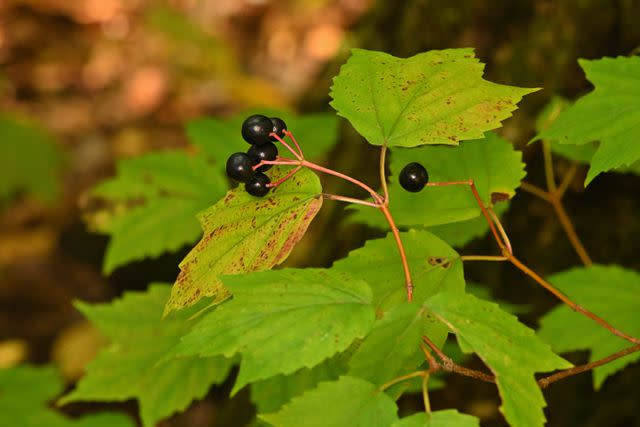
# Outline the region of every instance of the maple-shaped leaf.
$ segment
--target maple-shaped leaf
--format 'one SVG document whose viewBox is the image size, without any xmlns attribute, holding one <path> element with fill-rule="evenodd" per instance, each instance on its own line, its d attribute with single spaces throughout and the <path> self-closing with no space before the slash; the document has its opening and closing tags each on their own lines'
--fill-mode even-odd
<svg viewBox="0 0 640 427">
<path fill-rule="evenodd" d="M 481 211 L 468 185 L 460 185 L 437 187 L 428 186 L 418 193 L 408 192 L 401 187 L 398 181 L 399 172 L 410 162 L 420 162 L 428 172 L 430 182 L 464 181 L 472 179 L 485 206 L 493 206 L 496 202 L 512 197 L 525 174 L 522 153 L 514 149 L 511 143 L 494 133 L 488 133 L 484 139 L 464 142 L 457 147 L 443 146 L 427 146 L 411 149 L 394 149 L 391 154 L 391 174 L 389 186 L 390 200 L 389 208 L 398 226 L 415 227 L 426 227 L 469 220 L 482 216 Z M 351 221 L 364 222 L 375 227 L 387 227 L 384 217 L 374 210 L 363 206 L 352 207 L 356 212 Z"/>
<path fill-rule="evenodd" d="M 25 118 L 0 113 L 0 202 L 18 192 L 23 191 L 34 195 L 47 202 L 53 201 L 59 193 L 59 185 L 63 156 L 53 137 L 39 125 Z"/>
<path fill-rule="evenodd" d="M 189 331 L 195 322 L 189 320 L 196 309 L 183 310 L 173 316 L 162 319 L 163 306 L 170 292 L 170 285 L 152 285 L 147 292 L 127 292 L 124 297 L 109 304 L 90 305 L 82 303 L 77 304 L 78 309 L 112 341 L 88 366 L 87 371 L 72 391 L 61 399 L 61 403 L 80 401 L 123 401 L 136 398 L 139 402 L 142 422 L 145 427 L 155 426 L 158 421 L 176 412 L 186 409 L 192 401 L 204 397 L 212 384 L 219 384 L 225 379 L 232 364 L 225 358 L 188 358 L 165 360 L 166 354 L 179 343 L 180 337 Z"/>
<path fill-rule="evenodd" d="M 427 51 L 405 59 L 380 52 L 352 49 L 352 55 L 335 78 L 331 91 L 332 101 L 331 106 L 342 116 L 349 120 L 353 126 L 370 144 L 377 145 L 412 147 L 427 144 L 457 144 L 460 140 L 483 138 L 483 132 L 500 127 L 501 121 L 509 117 L 523 96 L 538 89 L 526 89 L 496 84 L 482 79 L 484 65 L 475 57 L 472 48 Z"/>
<path fill-rule="evenodd" d="M 479 421 L 477 418 L 470 415 L 459 413 L 458 411 L 451 409 L 441 410 L 428 413 L 422 412 L 401 419 L 392 425 L 392 427 L 480 427 Z"/>
<path fill-rule="evenodd" d="M 585 181 L 587 186 L 598 174 L 624 165 L 628 166 L 640 159 L 640 117 L 640 57 L 631 57 L 604 58 L 596 60 L 579 59 L 579 63 L 585 72 L 588 80 L 595 86 L 594 90 L 581 98 L 571 106 L 562 111 L 551 125 L 536 136 L 536 139 L 548 139 L 564 144 L 581 145 L 599 141 L 599 145 L 591 160 L 591 165 Z"/>
<path fill-rule="evenodd" d="M 605 319 L 617 328 L 635 337 L 640 337 L 640 273 L 617 266 L 594 265 L 586 268 L 576 268 L 552 275 L 549 279 L 553 284 L 568 295 L 572 300 Z M 590 350 L 589 360 L 594 361 L 605 357 L 631 345 L 627 341 L 612 334 L 607 330 L 591 320 L 575 312 L 563 305 L 555 308 L 545 315 L 540 322 L 539 336 L 550 344 L 555 352 L 569 352 L 579 350 Z M 607 377 L 619 371 L 629 364 L 640 359 L 640 353 L 636 352 L 594 369 L 593 379 L 595 389 L 599 388 Z"/>
<path fill-rule="evenodd" d="M 351 353 L 347 350 L 311 368 L 303 368 L 291 374 L 287 375 L 280 374 L 269 378 L 251 383 L 251 401 L 255 404 L 258 413 L 270 413 L 279 410 L 282 406 L 293 398 L 302 394 L 306 391 L 314 388 L 321 382 L 336 380 L 342 375 L 346 374 L 348 368 L 346 362 Z"/>
<path fill-rule="evenodd" d="M 0 370 L 0 426 L 5 427 L 127 427 L 134 427 L 134 422 L 124 414 L 114 413 L 102 413 L 87 415 L 77 419 L 71 419 L 51 409 L 50 402 L 62 392 L 65 386 L 61 377 L 53 367 L 49 366 L 39 367 L 24 365 Z"/>
<path fill-rule="evenodd" d="M 502 401 L 501 411 L 511 426 L 542 427 L 545 421 L 543 409 L 546 405 L 541 391 L 534 376 L 535 372 L 543 372 L 572 367 L 572 365 L 552 352 L 548 345 L 538 338 L 531 329 L 519 322 L 516 317 L 500 309 L 497 304 L 482 300 L 468 294 L 464 295 L 446 292 L 438 294 L 428 299 L 425 305 L 439 319 L 446 324 L 456 336 L 463 351 L 476 353 L 494 373 Z"/>
<path fill-rule="evenodd" d="M 293 248 L 303 236 L 308 226 L 322 205 L 321 186 L 317 175 L 307 169 L 303 169 L 261 199 L 250 195 L 241 186 L 229 191 L 224 198 L 198 215 L 205 235 L 180 264 L 181 271 L 174 285 L 165 309 L 165 313 L 195 304 L 202 297 L 213 297 L 219 300 L 229 296 L 219 277 L 224 274 L 232 274 L 269 269 L 285 260 Z M 276 181 L 291 169 L 274 167 L 269 173 L 272 182 Z"/>
<path fill-rule="evenodd" d="M 364 380 L 343 375 L 338 381 L 320 383 L 318 387 L 305 393 L 301 396 L 295 398 L 278 412 L 273 414 L 259 415 L 259 418 L 277 427 L 322 426 L 327 427 L 390 427 L 397 419 L 397 407 L 390 397 L 378 390 L 376 386 Z"/>
<path fill-rule="evenodd" d="M 375 316 L 371 301 L 371 290 L 364 281 L 351 278 L 346 274 L 326 269 L 283 269 L 232 276 L 223 276 L 224 283 L 233 295 L 233 299 L 219 306 L 212 312 L 205 315 L 174 351 L 174 356 L 189 355 L 209 356 L 222 355 L 229 357 L 239 353 L 243 357 L 233 393 L 248 383 L 280 374 L 290 374 L 303 367 L 309 368 L 344 350 L 356 339 L 365 336 L 371 328 Z"/>
<path fill-rule="evenodd" d="M 204 157 L 176 150 L 152 153 L 118 162 L 116 177 L 104 181 L 89 192 L 85 198 L 85 219 L 94 230 L 110 234 L 110 239 L 103 265 L 104 272 L 109 273 L 119 266 L 148 257 L 154 257 L 168 251 L 175 251 L 187 244 L 192 243 L 202 234 L 196 218 L 196 214 L 223 196 L 228 187 L 227 180 L 220 165 L 213 164 Z"/>
<path fill-rule="evenodd" d="M 232 153 L 245 151 L 250 147 L 242 138 L 240 132 L 243 121 L 252 114 L 261 114 L 270 117 L 278 117 L 284 120 L 300 145 L 307 159 L 314 159 L 327 154 L 337 140 L 337 125 L 338 119 L 335 114 L 321 113 L 298 115 L 290 112 L 268 108 L 247 110 L 228 119 L 205 118 L 192 121 L 187 124 L 187 133 L 191 142 L 199 147 L 206 155 L 216 159 L 225 159 Z M 284 157 L 292 157 L 288 150 L 278 142 L 274 142 L 279 150 L 279 154 Z"/>
</svg>

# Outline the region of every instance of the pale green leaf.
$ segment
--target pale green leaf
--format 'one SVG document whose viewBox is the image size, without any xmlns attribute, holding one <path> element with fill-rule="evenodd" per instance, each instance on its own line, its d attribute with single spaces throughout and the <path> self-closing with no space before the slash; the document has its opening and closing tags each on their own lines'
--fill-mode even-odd
<svg viewBox="0 0 640 427">
<path fill-rule="evenodd" d="M 575 268 L 549 277 L 550 281 L 577 303 L 605 319 L 615 327 L 633 336 L 640 337 L 640 273 L 617 266 L 595 265 L 587 268 Z M 549 343 L 556 352 L 569 352 L 579 350 L 590 350 L 589 361 L 595 361 L 630 346 L 628 342 L 614 335 L 593 321 L 573 311 L 569 307 L 562 305 L 553 309 L 542 318 L 539 336 Z M 640 359 L 640 353 L 636 352 L 596 368 L 593 377 L 595 388 L 599 388 L 608 376 L 619 371 L 629 364 Z"/>
<path fill-rule="evenodd" d="M 0 113 L 0 202 L 18 192 L 23 191 L 34 195 L 47 202 L 52 202 L 59 193 L 59 184 L 62 161 L 62 154 L 53 137 L 36 124 L 22 118 L 7 115 Z"/>
<path fill-rule="evenodd" d="M 78 401 L 123 401 L 136 398 L 139 402 L 141 418 L 145 427 L 154 426 L 160 420 L 176 412 L 186 409 L 192 401 L 204 397 L 211 385 L 221 383 L 226 377 L 231 365 L 226 358 L 191 358 L 175 359 L 160 363 L 168 352 L 178 344 L 180 337 L 189 331 L 194 322 L 188 320 L 195 310 L 184 310 L 169 318 L 162 319 L 162 310 L 170 291 L 169 285 L 152 285 L 146 293 L 134 292 L 127 293 L 123 298 L 110 304 L 90 305 L 79 303 L 78 308 L 111 340 L 111 344 L 99 354 L 97 358 L 89 364 L 87 373 L 79 382 L 76 388 L 61 399 L 62 403 Z"/>
<path fill-rule="evenodd" d="M 223 276 L 224 283 L 233 295 L 233 299 L 205 316 L 182 341 L 175 351 L 175 355 L 193 355 L 206 356 L 223 355 L 230 357 L 238 353 L 242 355 L 242 361 L 234 389 L 234 393 L 248 383 L 280 374 L 290 374 L 303 367 L 310 368 L 348 347 L 355 339 L 364 337 L 371 329 L 375 317 L 371 301 L 371 291 L 364 281 L 350 278 L 347 274 L 325 269 L 283 269 L 232 276 Z"/>
<path fill-rule="evenodd" d="M 413 226 L 426 227 L 469 220 L 481 216 L 481 211 L 468 185 L 457 185 L 441 187 L 425 187 L 421 192 L 415 193 L 408 192 L 399 185 L 397 177 L 404 166 L 411 162 L 419 162 L 428 170 L 430 182 L 466 181 L 472 179 L 485 206 L 492 206 L 495 201 L 512 197 L 525 175 L 521 152 L 514 149 L 510 142 L 493 133 L 488 133 L 485 139 L 462 142 L 459 147 L 437 146 L 428 146 L 411 149 L 394 149 L 391 155 L 391 175 L 389 187 L 390 197 L 390 210 L 399 226 Z M 357 211 L 352 220 L 378 227 L 387 227 L 384 218 L 376 210 L 362 206 L 352 208 Z"/>
<path fill-rule="evenodd" d="M 473 296 L 448 293 L 440 293 L 427 300 L 426 307 L 430 310 L 455 333 L 463 351 L 474 351 L 495 374 L 497 384 L 502 400 L 501 410 L 510 425 L 521 427 L 539 427 L 544 425 L 545 420 L 543 408 L 546 404 L 534 376 L 535 372 L 544 372 L 571 367 L 569 363 L 552 352 L 549 347 L 537 337 L 531 329 L 518 322 L 517 318 L 501 310 L 496 304 L 481 300 Z"/>
<path fill-rule="evenodd" d="M 134 427 L 133 420 L 123 414 L 115 413 L 102 413 L 88 415 L 78 419 L 70 419 L 51 409 L 50 402 L 65 389 L 62 379 L 53 367 L 47 366 L 39 367 L 22 365 L 7 369 L 0 369 L 0 427 L 7 427 L 120 427 Z"/>
<path fill-rule="evenodd" d="M 428 333 L 427 328 L 428 323 L 426 309 L 415 303 L 406 303 L 395 307 L 386 313 L 382 319 L 377 320 L 370 334 L 366 337 L 353 356 L 349 364 L 350 368 L 348 375 L 364 379 L 375 385 L 380 386 L 396 377 L 416 370 L 425 360 L 420 346 L 422 336 Z"/>
<path fill-rule="evenodd" d="M 204 233 L 203 238 L 180 264 L 181 271 L 173 287 L 171 296 L 165 308 L 165 313 L 192 305 L 204 297 L 225 298 L 228 294 L 221 282 L 220 275 L 269 269 L 285 260 L 295 245 L 303 236 L 308 226 L 322 205 L 321 186 L 317 175 L 307 169 L 303 169 L 262 198 L 251 196 L 241 186 L 229 191 L 225 197 L 198 215 Z M 273 182 L 288 172 L 289 168 L 275 168 L 267 172 Z"/>
<path fill-rule="evenodd" d="M 458 411 L 451 409 L 446 410 L 441 410 L 428 413 L 422 412 L 399 420 L 398 422 L 394 423 L 392 427 L 480 427 L 479 421 L 477 418 L 470 415 L 459 413 Z"/>
<path fill-rule="evenodd" d="M 242 123 L 247 117 L 253 114 L 261 114 L 270 117 L 278 117 L 283 119 L 301 147 L 307 159 L 314 159 L 327 154 L 337 140 L 337 118 L 334 114 L 322 113 L 299 115 L 284 111 L 265 108 L 246 111 L 226 120 L 212 118 L 198 119 L 187 124 L 187 133 L 191 142 L 197 145 L 209 156 L 215 159 L 225 159 L 232 153 L 236 152 L 247 151 L 250 145 L 243 140 L 240 132 Z M 281 156 L 293 158 L 284 146 L 278 142 L 275 142 Z M 296 148 L 291 142 L 290 147 Z"/>
<path fill-rule="evenodd" d="M 471 48 L 424 52 L 406 59 L 394 57 L 386 53 L 354 49 L 350 58 L 334 79 L 331 94 L 333 100 L 331 104 L 340 116 L 347 118 L 358 132 L 370 143 L 376 145 L 411 147 L 427 144 L 456 144 L 462 140 L 482 138 L 483 132 L 500 127 L 501 121 L 509 117 L 523 96 L 537 90 L 520 88 L 496 84 L 482 79 L 484 66 L 475 56 Z"/>
<path fill-rule="evenodd" d="M 251 385 L 251 400 L 256 406 L 258 413 L 270 413 L 279 410 L 282 406 L 293 398 L 302 394 L 306 391 L 315 388 L 320 382 L 336 380 L 347 372 L 346 360 L 351 352 L 347 351 L 324 361 L 310 369 L 308 368 L 303 368 L 289 375 L 277 375 L 267 379 L 254 382 Z"/>
<path fill-rule="evenodd" d="M 104 261 L 104 272 L 109 273 L 119 266 L 148 257 L 155 257 L 167 251 L 174 251 L 196 240 L 201 234 L 196 217 L 197 213 L 224 195 L 228 185 L 220 164 L 212 164 L 202 156 L 195 156 L 179 150 L 152 153 L 119 162 L 117 176 L 98 185 L 88 195 L 85 218 L 93 229 L 106 233 L 111 237 Z"/>
<path fill-rule="evenodd" d="M 381 392 L 372 384 L 361 379 L 344 376 L 337 381 L 320 383 L 318 387 L 295 398 L 278 412 L 273 414 L 259 415 L 259 418 L 277 427 L 370 427 L 388 427 L 398 419 L 396 414 L 397 408 L 393 401 L 385 393 Z"/>
<path fill-rule="evenodd" d="M 588 80 L 595 86 L 594 90 L 560 113 L 555 121 L 545 130 L 538 134 L 537 139 L 555 140 L 562 144 L 582 145 L 596 141 L 601 142 L 591 160 L 591 165 L 584 185 L 592 181 L 598 174 L 624 165 L 629 166 L 640 159 L 640 146 L 637 142 L 640 138 L 640 57 L 618 57 L 593 60 L 579 60 L 579 64 L 585 72 Z"/>
</svg>

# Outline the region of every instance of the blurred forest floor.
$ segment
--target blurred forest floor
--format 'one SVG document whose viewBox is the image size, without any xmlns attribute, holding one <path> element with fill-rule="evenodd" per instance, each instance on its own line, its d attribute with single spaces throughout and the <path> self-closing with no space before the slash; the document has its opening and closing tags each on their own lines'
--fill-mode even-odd
<svg viewBox="0 0 640 427">
<path fill-rule="evenodd" d="M 89 233 L 82 223 L 78 200 L 83 191 L 114 172 L 115 161 L 152 150 L 182 146 L 186 142 L 183 126 L 189 119 L 210 115 L 225 117 L 249 107 L 266 106 L 314 111 L 327 110 L 330 81 L 348 55 L 348 48 L 358 46 L 405 57 L 425 50 L 472 46 L 487 65 L 486 78 L 495 82 L 546 89 L 523 102 L 523 110 L 507 123 L 502 133 L 521 149 L 532 134 L 535 115 L 553 93 L 575 98 L 589 89 L 576 59 L 629 54 L 640 45 L 640 2 L 629 0 L 525 0 L 521 1 L 439 0 L 374 1 L 370 0 L 81 0 L 0 0 L 0 117 L 25 117 L 46 129 L 62 152 L 60 186 L 44 189 L 44 201 L 25 176 L 41 174 L 39 162 L 28 163 L 20 170 L 26 179 L 4 193 L 0 184 L 0 368 L 22 361 L 58 364 L 70 384 L 80 376 L 84 365 L 98 351 L 103 339 L 72 309 L 71 300 L 107 301 L 127 289 L 143 289 L 153 280 L 172 281 L 184 252 L 126 266 L 105 279 L 99 271 L 107 238 Z M 567 198 L 567 208 L 595 261 L 640 269 L 637 253 L 640 237 L 640 183 L 637 177 L 610 175 L 599 178 L 583 193 L 583 174 L 577 174 Z M 635 365 L 595 394 L 586 375 L 551 388 L 548 397 L 553 411 L 550 426 L 639 426 L 640 370 Z M 546 274 L 579 264 L 549 206 L 521 193 L 504 220 L 521 257 Z M 506 266 L 469 267 L 468 276 L 492 286 L 495 294 L 510 301 L 532 305 L 530 321 L 553 304 L 552 300 Z M 501 425 L 497 399 L 487 387 L 455 379 L 451 389 L 434 394 L 434 405 L 460 404 L 459 393 L 468 395 L 460 409 L 481 416 L 492 425 Z M 247 410 L 246 395 L 223 405 L 219 390 L 184 414 L 162 423 L 167 426 L 205 426 Z M 345 124 L 340 154 L 327 159 L 336 168 L 374 179 L 376 173 L 353 159 L 375 154 Z M 322 243 L 316 264 L 325 264 L 331 257 L 345 253 L 370 235 L 370 230 L 352 226 L 336 242 Z M 324 211 L 305 247 L 318 243 L 323 228 L 336 227 L 343 214 L 342 210 Z M 529 182 L 542 182 L 541 154 L 536 146 L 525 149 Z M 492 242 L 485 239 L 472 243 L 472 252 L 489 251 Z M 569 164 L 561 159 L 557 165 L 560 176 Z M 11 169 L 9 164 L 0 158 L 0 168 Z"/>
</svg>

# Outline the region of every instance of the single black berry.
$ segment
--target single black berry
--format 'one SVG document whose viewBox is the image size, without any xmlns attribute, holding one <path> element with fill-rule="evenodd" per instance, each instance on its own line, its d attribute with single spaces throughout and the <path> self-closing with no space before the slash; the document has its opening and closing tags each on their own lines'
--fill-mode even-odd
<svg viewBox="0 0 640 427">
<path fill-rule="evenodd" d="M 281 118 L 273 117 L 270 119 L 273 125 L 272 131 L 281 138 L 285 138 L 285 134 L 284 131 L 288 129 L 287 128 L 286 124 Z M 275 141 L 278 139 L 272 136 L 269 138 L 273 141 Z"/>
<path fill-rule="evenodd" d="M 275 160 L 278 154 L 278 150 L 274 143 L 269 142 L 262 145 L 252 145 L 247 152 L 247 154 L 251 160 L 254 166 L 264 160 L 271 161 Z M 265 172 L 273 166 L 271 165 L 262 165 L 256 170 L 259 172 Z"/>
<path fill-rule="evenodd" d="M 404 189 L 411 192 L 418 192 L 422 190 L 429 180 L 428 174 L 425 168 L 420 163 L 412 162 L 405 166 L 400 173 L 399 178 L 399 182 Z"/>
<path fill-rule="evenodd" d="M 246 182 L 254 176 L 254 172 L 252 168 L 253 163 L 250 157 L 245 153 L 238 152 L 231 155 L 228 159 L 226 165 L 226 172 L 229 177 L 240 182 Z"/>
<path fill-rule="evenodd" d="M 273 130 L 273 123 L 269 118 L 263 115 L 252 115 L 243 121 L 241 132 L 244 140 L 253 145 L 261 145 L 267 143 L 270 139 L 269 135 Z"/>
<path fill-rule="evenodd" d="M 245 188 L 247 192 L 251 195 L 258 197 L 262 197 L 266 195 L 269 191 L 270 187 L 266 186 L 270 183 L 269 177 L 263 173 L 257 172 L 249 181 L 245 183 Z"/>
</svg>

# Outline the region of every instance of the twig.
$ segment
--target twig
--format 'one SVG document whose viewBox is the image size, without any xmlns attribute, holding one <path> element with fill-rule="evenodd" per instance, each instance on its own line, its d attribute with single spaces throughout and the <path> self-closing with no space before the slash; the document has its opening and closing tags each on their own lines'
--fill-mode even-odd
<svg viewBox="0 0 640 427">
<path fill-rule="evenodd" d="M 554 173 L 553 168 L 551 150 L 550 145 L 547 140 L 543 140 L 541 146 L 542 146 L 544 161 L 544 166 L 546 182 L 549 193 L 556 193 L 557 189 L 556 186 Z"/>
<path fill-rule="evenodd" d="M 503 256 L 481 255 L 464 255 L 460 256 L 461 261 L 507 261 L 508 259 L 507 257 Z"/>
<path fill-rule="evenodd" d="M 456 363 L 442 352 L 427 336 L 423 336 L 422 339 L 440 359 L 442 362 L 436 362 L 440 368 L 444 370 L 480 380 L 486 382 L 495 383 L 495 377 L 476 370 L 464 367 Z"/>
<path fill-rule="evenodd" d="M 570 168 L 565 174 L 562 181 L 558 187 L 556 194 L 558 198 L 561 200 L 578 170 L 578 166 L 574 162 Z"/>
<path fill-rule="evenodd" d="M 428 392 L 428 383 L 430 374 L 428 370 L 426 374 L 426 375 L 423 376 L 422 385 L 422 391 L 423 403 L 425 408 L 425 412 L 430 413 L 431 413 L 431 407 Z"/>
<path fill-rule="evenodd" d="M 511 263 L 546 289 L 574 310 L 588 317 L 608 330 L 615 335 L 635 344 L 640 344 L 640 339 L 631 336 L 619 330 L 603 319 L 594 313 L 577 304 L 571 300 L 563 293 L 512 255 L 508 256 Z"/>
<path fill-rule="evenodd" d="M 371 207 L 378 208 L 379 205 L 375 203 L 362 200 L 354 198 L 337 195 L 327 193 L 323 193 L 323 197 L 326 199 L 345 202 L 350 203 L 362 205 Z"/>
<path fill-rule="evenodd" d="M 489 213 L 492 219 L 499 231 L 503 241 L 509 253 L 512 254 L 513 252 L 512 248 L 511 243 L 506 233 L 504 228 L 501 223 L 498 217 L 491 207 L 490 209 L 490 207 L 486 209 Z"/>
<path fill-rule="evenodd" d="M 521 182 L 520 187 L 523 191 L 527 192 L 534 195 L 539 198 L 547 202 L 549 202 L 549 193 L 546 191 L 538 187 L 533 184 L 526 182 Z"/>
<path fill-rule="evenodd" d="M 379 172 L 381 184 L 383 191 L 384 202 L 388 205 L 389 200 L 389 196 L 385 170 L 386 162 L 386 157 L 387 147 L 385 143 L 381 147 L 379 165 Z"/>
<path fill-rule="evenodd" d="M 593 263 L 590 257 L 578 236 L 572 223 L 566 212 L 560 199 L 554 194 L 549 201 L 553 207 L 558 219 L 575 251 L 585 266 L 591 266 Z"/>
<path fill-rule="evenodd" d="M 592 370 L 593 369 L 635 352 L 640 351 L 640 344 L 622 350 L 599 360 L 564 370 L 540 379 L 538 381 L 540 388 L 544 389 L 552 383 L 565 378 L 571 376 Z"/>
<path fill-rule="evenodd" d="M 396 384 L 409 379 L 417 377 L 423 377 L 427 375 L 428 371 L 420 370 L 422 371 L 416 371 L 393 379 L 382 385 L 378 389 L 379 391 L 383 391 Z"/>
<path fill-rule="evenodd" d="M 386 204 L 381 204 L 377 207 L 384 215 L 390 227 L 397 245 L 405 276 L 405 285 L 407 294 L 407 298 L 410 303 L 413 299 L 413 284 L 407 259 L 405 251 L 400 236 L 399 231 Z"/>
</svg>

